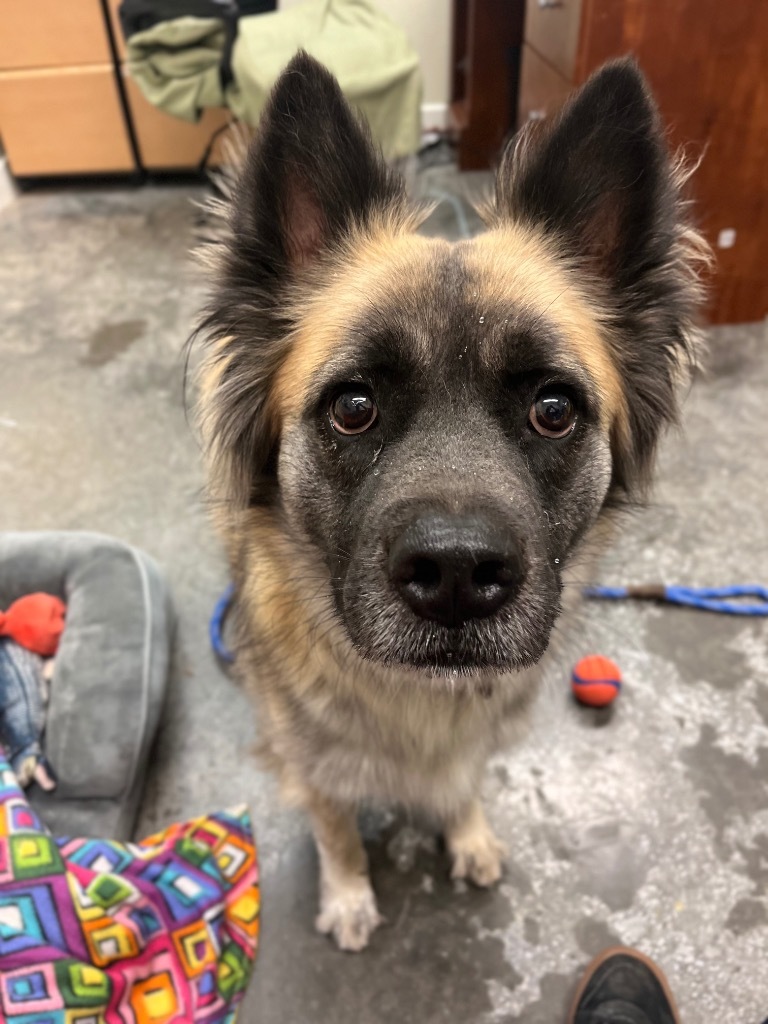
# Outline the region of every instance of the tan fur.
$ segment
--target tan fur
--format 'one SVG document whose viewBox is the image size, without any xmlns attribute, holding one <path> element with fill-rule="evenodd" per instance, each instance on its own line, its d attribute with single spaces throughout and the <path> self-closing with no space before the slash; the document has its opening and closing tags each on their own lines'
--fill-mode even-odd
<svg viewBox="0 0 768 1024">
<path fill-rule="evenodd" d="M 326 285 L 306 299 L 300 291 L 293 311 L 300 323 L 293 337 L 290 351 L 276 378 L 272 392 L 273 408 L 281 423 L 298 413 L 309 384 L 316 372 L 345 336 L 345 327 L 365 303 L 375 305 L 391 294 L 393 282 L 408 283 L 408 288 L 417 289 L 427 274 L 431 258 L 435 251 L 450 244 L 442 240 L 426 238 L 413 233 L 419 218 L 408 221 L 384 221 L 350 237 L 345 247 L 335 257 L 332 272 L 325 268 L 322 275 Z"/>
<path fill-rule="evenodd" d="M 232 358 L 229 349 L 231 339 L 226 337 L 213 343 L 198 373 L 198 422 L 205 449 L 208 479 L 208 492 L 214 503 L 227 499 L 232 474 L 232 459 L 226 448 L 220 444 L 215 427 L 215 420 L 220 386 Z M 216 523 L 229 551 L 237 532 L 231 519 L 214 512 Z"/>
<path fill-rule="evenodd" d="M 605 327 L 601 325 L 602 310 L 595 308 L 594 299 L 588 299 L 583 288 L 584 273 L 573 270 L 553 250 L 553 244 L 544 235 L 522 224 L 512 223 L 481 234 L 466 247 L 467 262 L 483 280 L 483 295 L 495 306 L 511 299 L 519 306 L 528 309 L 535 317 L 545 316 L 560 330 L 564 342 L 572 349 L 575 363 L 585 366 L 600 391 L 602 401 L 600 411 L 605 429 L 617 428 L 622 439 L 627 433 L 625 398 L 619 375 L 609 349 Z"/>
<path fill-rule="evenodd" d="M 307 791 L 304 805 L 311 819 L 320 861 L 321 876 L 320 912 L 316 920 L 317 930 L 325 934 L 333 934 L 340 949 L 348 951 L 358 951 L 366 946 L 370 934 L 381 922 L 368 874 L 368 861 L 357 827 L 355 814 L 351 809 L 339 807 L 336 803 L 316 792 Z"/>
<path fill-rule="evenodd" d="M 537 316 L 546 316 L 559 328 L 566 344 L 572 348 L 575 364 L 586 367 L 600 392 L 602 420 L 607 431 L 616 430 L 622 442 L 627 434 L 626 405 L 619 375 L 609 350 L 606 326 L 601 326 L 601 312 L 587 297 L 578 275 L 557 254 L 545 236 L 522 224 L 512 224 L 485 233 L 461 246 L 467 265 L 483 281 L 480 301 L 497 308 L 511 302 Z M 326 286 L 313 294 L 298 310 L 300 321 L 287 356 L 275 380 L 271 398 L 277 431 L 300 412 L 310 381 L 345 337 L 345 326 L 356 316 L 364 302 L 374 306 L 397 289 L 418 293 L 436 256 L 452 244 L 445 241 L 412 234 L 412 224 L 384 224 L 350 239 Z"/>
<path fill-rule="evenodd" d="M 468 878 L 480 887 L 487 887 L 499 881 L 502 871 L 503 858 L 506 853 L 506 848 L 494 835 L 486 819 L 482 806 L 478 800 L 473 800 L 463 810 L 461 814 L 446 823 L 445 833 L 446 843 L 453 859 L 452 878 Z"/>
</svg>

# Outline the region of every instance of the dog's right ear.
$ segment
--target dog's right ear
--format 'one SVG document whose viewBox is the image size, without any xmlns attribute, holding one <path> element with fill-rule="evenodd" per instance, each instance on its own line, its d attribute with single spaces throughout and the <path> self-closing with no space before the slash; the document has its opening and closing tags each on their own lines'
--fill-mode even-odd
<svg viewBox="0 0 768 1024">
<path fill-rule="evenodd" d="M 292 323 L 289 287 L 299 281 L 312 288 L 305 272 L 334 250 L 351 230 L 363 229 L 380 213 L 406 208 L 402 180 L 387 167 L 367 131 L 349 107 L 333 75 L 303 51 L 294 58 L 277 81 L 233 192 L 225 236 L 212 246 L 218 281 L 199 330 L 209 341 L 209 353 L 203 372 L 202 425 L 212 477 L 213 499 L 237 508 L 267 504 L 274 500 L 280 431 L 269 402 L 272 381 L 290 348 Z"/>
<path fill-rule="evenodd" d="M 249 253 L 259 258 L 261 272 L 279 277 L 311 264 L 326 249 L 342 238 L 354 226 L 364 227 L 373 215 L 404 201 L 403 182 L 388 168 L 372 142 L 367 127 L 354 115 L 333 75 L 305 52 L 300 52 L 289 64 L 277 82 L 263 116 L 257 138 L 250 150 L 242 177 L 238 202 L 239 230 L 249 233 Z"/>
</svg>

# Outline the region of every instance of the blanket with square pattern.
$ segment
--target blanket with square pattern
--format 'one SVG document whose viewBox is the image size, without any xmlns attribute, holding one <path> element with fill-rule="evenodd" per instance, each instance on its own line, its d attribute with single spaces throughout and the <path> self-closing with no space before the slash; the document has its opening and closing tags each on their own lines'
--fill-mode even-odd
<svg viewBox="0 0 768 1024">
<path fill-rule="evenodd" d="M 52 837 L 31 809 L 0 748 L 0 1018 L 10 1024 L 171 1024 L 175 1022 L 233 1023 L 252 970 L 259 932 L 259 892 L 257 858 L 248 811 L 243 807 L 177 824 L 137 844 L 101 840 Z"/>
</svg>

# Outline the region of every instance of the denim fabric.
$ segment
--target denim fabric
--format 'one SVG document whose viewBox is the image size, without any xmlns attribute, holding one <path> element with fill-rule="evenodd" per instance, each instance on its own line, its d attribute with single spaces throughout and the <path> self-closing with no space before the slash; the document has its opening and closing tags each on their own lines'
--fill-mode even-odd
<svg viewBox="0 0 768 1024">
<path fill-rule="evenodd" d="M 3 638 L 0 642 L 0 742 L 5 746 L 12 768 L 19 776 L 23 776 L 22 767 L 27 758 L 33 758 L 35 763 L 43 757 L 40 741 L 45 721 L 45 710 L 43 698 L 43 659 L 10 640 Z"/>
</svg>

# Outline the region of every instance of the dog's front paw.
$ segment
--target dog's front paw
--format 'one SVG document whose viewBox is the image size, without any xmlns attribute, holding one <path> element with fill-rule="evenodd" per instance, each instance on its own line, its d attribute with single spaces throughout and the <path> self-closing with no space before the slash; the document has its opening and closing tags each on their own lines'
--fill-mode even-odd
<svg viewBox="0 0 768 1024">
<path fill-rule="evenodd" d="M 451 877 L 455 879 L 466 879 L 481 887 L 490 887 L 501 879 L 502 867 L 507 851 L 505 847 L 490 830 L 485 834 L 466 838 L 461 842 L 451 844 L 450 850 L 453 860 Z"/>
<path fill-rule="evenodd" d="M 479 808 L 474 808 L 466 820 L 449 830 L 446 835 L 447 844 L 453 862 L 451 876 L 455 879 L 466 879 L 481 887 L 489 887 L 501 879 L 503 862 L 507 854 L 506 847 L 493 833 Z"/>
<path fill-rule="evenodd" d="M 367 946 L 371 934 L 383 920 L 378 911 L 374 894 L 370 884 L 366 881 L 353 886 L 337 887 L 322 894 L 320 911 L 315 922 L 316 929 L 323 934 L 332 934 L 339 948 L 345 951 L 360 951 Z"/>
</svg>

